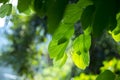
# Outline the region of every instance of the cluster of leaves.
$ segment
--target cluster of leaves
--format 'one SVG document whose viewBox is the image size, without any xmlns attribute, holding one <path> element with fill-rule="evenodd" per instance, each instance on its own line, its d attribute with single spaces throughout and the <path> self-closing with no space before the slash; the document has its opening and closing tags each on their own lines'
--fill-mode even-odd
<svg viewBox="0 0 120 80">
<path fill-rule="evenodd" d="M 65 62 L 67 58 L 67 53 L 70 52 L 69 56 L 70 55 L 74 63 L 77 67 L 81 69 L 85 69 L 88 65 L 89 67 L 90 59 L 89 50 L 91 45 L 91 41 L 95 38 L 97 38 L 101 37 L 102 34 L 109 31 L 109 32 L 116 41 L 119 42 L 120 40 L 119 38 L 120 34 L 120 21 L 119 17 L 120 5 L 120 1 L 118 0 L 80 0 L 76 1 L 76 0 L 72 2 L 71 0 L 29 0 L 29 4 L 28 5 L 28 0 L 18 0 L 18 4 L 17 9 L 18 7 L 19 12 L 23 13 L 29 9 L 31 9 L 35 11 L 40 17 L 47 17 L 47 20 L 48 32 L 52 34 L 52 39 L 49 45 L 48 49 L 50 54 L 50 58 L 54 59 L 54 63 L 57 64 L 59 64 L 59 66 L 62 66 Z M 0 2 L 4 4 L 0 7 L 0 17 L 3 17 L 7 15 L 10 15 L 11 9 L 12 8 L 11 4 L 5 3 L 9 1 L 10 0 L 1 0 Z M 78 29 L 78 34 L 76 37 L 76 30 L 75 23 L 76 25 L 79 20 L 81 24 L 81 25 L 78 26 L 82 28 L 79 31 Z M 107 73 L 111 75 L 113 74 L 108 71 L 106 71 L 105 74 Z M 97 79 L 99 80 L 100 78 L 98 77 Z"/>
<path fill-rule="evenodd" d="M 70 45 L 68 45 L 71 40 L 71 39 L 74 35 L 74 24 L 79 20 L 81 21 L 82 29 L 84 30 L 83 34 L 81 34 L 72 41 L 72 45 L 71 54 L 73 61 L 77 67 L 82 68 L 80 69 L 85 69 L 89 64 L 90 59 L 89 58 L 89 50 L 91 43 L 91 36 L 94 38 L 99 37 L 105 32 L 106 32 L 109 30 L 113 30 L 117 25 L 116 15 L 119 11 L 119 4 L 117 0 L 110 0 L 112 1 L 104 0 L 98 0 L 94 1 L 88 0 L 80 0 L 76 3 L 70 4 L 68 4 L 64 12 L 64 15 L 62 19 L 59 24 L 59 26 L 55 32 L 54 32 L 52 40 L 50 43 L 49 48 L 50 56 L 52 59 L 53 57 L 55 61 L 57 61 L 65 57 L 63 57 L 66 53 L 67 47 Z"/>
</svg>

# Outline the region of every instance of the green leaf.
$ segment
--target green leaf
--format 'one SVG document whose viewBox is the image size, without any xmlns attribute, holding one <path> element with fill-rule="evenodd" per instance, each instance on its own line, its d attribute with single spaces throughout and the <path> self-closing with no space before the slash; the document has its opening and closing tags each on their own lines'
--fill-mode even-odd
<svg viewBox="0 0 120 80">
<path fill-rule="evenodd" d="M 91 36 L 90 35 L 82 34 L 74 40 L 73 44 L 73 48 L 76 52 L 80 51 L 81 52 L 88 52 L 91 44 Z"/>
<path fill-rule="evenodd" d="M 74 30 L 73 29 L 73 25 L 69 24 L 67 24 L 61 23 L 59 28 L 58 28 L 53 36 L 52 41 L 50 42 L 48 50 L 49 50 L 50 54 L 50 55 L 51 58 L 55 58 L 56 56 L 56 59 L 59 59 L 63 57 L 65 51 L 69 41 L 69 39 L 72 35 Z"/>
<path fill-rule="evenodd" d="M 87 35 L 83 34 L 81 35 L 74 40 L 73 44 L 73 48 L 72 57 L 73 61 L 78 68 L 84 69 L 89 65 L 90 59 L 89 54 L 89 50 L 91 43 L 91 39 L 90 35 Z"/>
<path fill-rule="evenodd" d="M 62 21 L 66 23 L 76 23 L 81 17 L 82 13 L 85 7 L 86 8 L 88 6 L 94 4 L 90 1 L 92 0 L 79 0 L 77 4 L 71 4 L 67 5 L 65 14 L 63 15 L 65 15 L 63 20 Z"/>
<path fill-rule="evenodd" d="M 115 7 L 116 9 L 116 4 L 115 0 L 97 0 L 96 2 L 95 0 L 95 5 L 96 9 L 94 18 L 93 23 L 93 34 L 95 37 L 100 36 L 101 36 L 104 30 L 108 27 L 109 27 L 109 21 L 112 22 L 110 20 L 111 16 L 115 15 L 116 14 L 115 11 L 116 13 L 115 9 L 116 11 Z M 117 26 L 112 26 L 115 27 Z"/>
<path fill-rule="evenodd" d="M 6 16 L 9 16 L 12 10 L 12 4 L 3 4 L 0 8 L 0 17 L 2 17 L 2 18 Z"/>
<path fill-rule="evenodd" d="M 32 2 L 32 0 L 18 0 L 18 4 L 17 7 L 19 11 L 19 12 L 23 12 L 29 9 L 30 6 Z"/>
<path fill-rule="evenodd" d="M 74 63 L 77 67 L 81 69 L 85 69 L 89 64 L 90 58 L 89 60 L 89 55 L 88 54 L 90 53 L 81 53 L 81 55 L 79 55 L 76 53 L 72 53 L 72 59 Z M 83 56 L 83 54 L 84 54 L 84 55 Z"/>
<path fill-rule="evenodd" d="M 68 6 L 65 12 L 65 14 L 63 20 L 58 28 L 54 34 L 52 40 L 49 45 L 49 47 L 50 57 L 53 58 L 58 57 L 55 59 L 60 59 L 63 55 L 65 51 L 68 44 L 69 40 L 73 34 L 74 30 L 74 22 L 72 21 L 68 23 L 67 21 L 74 19 L 75 20 L 76 18 L 76 21 L 79 19 L 77 14 L 75 17 L 73 13 L 68 13 L 69 10 L 70 12 L 70 10 L 75 8 L 73 7 L 69 6 L 71 7 Z M 73 16 L 70 20 L 69 17 L 67 19 L 67 15 L 68 16 Z M 76 9 L 75 9 L 76 11 L 78 10 Z M 59 44 L 62 43 L 61 45 Z"/>
<path fill-rule="evenodd" d="M 96 79 L 97 80 L 115 80 L 115 73 L 114 75 L 111 71 L 107 70 L 105 71 L 99 75 Z"/>
<path fill-rule="evenodd" d="M 113 32 L 109 32 L 112 36 L 112 37 L 116 42 L 120 42 L 120 33 L 116 34 Z"/>
<path fill-rule="evenodd" d="M 88 6 L 93 4 L 94 3 L 90 0 L 79 0 L 77 4 L 78 4 L 78 6 L 83 8 L 83 9 Z"/>
<path fill-rule="evenodd" d="M 54 2 L 51 1 L 51 5 L 50 3 L 49 8 L 47 12 L 48 18 L 48 28 L 49 32 L 53 33 L 57 28 L 58 27 L 61 20 L 61 18 L 64 23 L 69 23 L 67 24 L 71 23 L 74 23 L 78 21 L 80 19 L 82 12 L 86 6 L 87 8 L 88 5 L 92 5 L 92 4 L 91 0 L 79 0 L 78 3 L 74 4 L 69 4 L 67 5 L 68 0 L 57 0 Z"/>
<path fill-rule="evenodd" d="M 72 24 L 77 22 L 80 18 L 82 12 L 81 8 L 79 8 L 77 4 L 69 4 L 68 6 L 67 4 L 66 11 L 64 14 L 64 18 L 61 20 L 65 23 L 71 24 L 72 22 Z M 72 17 L 71 18 L 71 16 L 72 16 Z"/>
<path fill-rule="evenodd" d="M 81 21 L 80 19 L 82 26 L 82 28 L 85 29 L 89 26 L 91 26 L 93 20 L 93 16 L 95 9 L 94 5 L 89 5 L 91 6 L 86 7 L 81 16 Z"/>
<path fill-rule="evenodd" d="M 69 17 L 68 19 L 67 16 L 73 16 L 71 19 L 71 20 L 74 19 L 78 20 L 79 19 L 77 15 L 75 17 L 74 14 L 70 13 L 67 12 L 70 11 L 72 8 L 72 11 L 74 7 L 69 7 L 68 5 L 64 15 L 63 22 L 62 20 L 58 28 L 54 34 L 52 40 L 49 45 L 48 49 L 50 53 L 50 57 L 53 58 L 60 59 L 63 55 L 65 51 L 69 41 L 70 37 L 73 35 L 74 31 L 74 22 L 73 21 L 69 22 L 69 24 L 66 22 L 69 21 Z M 76 11 L 78 10 L 76 9 L 75 9 Z"/>
<path fill-rule="evenodd" d="M 65 53 L 63 57 L 59 60 L 56 61 L 55 58 L 53 64 L 55 65 L 53 66 L 62 67 L 64 65 L 67 59 L 67 54 Z"/>
</svg>

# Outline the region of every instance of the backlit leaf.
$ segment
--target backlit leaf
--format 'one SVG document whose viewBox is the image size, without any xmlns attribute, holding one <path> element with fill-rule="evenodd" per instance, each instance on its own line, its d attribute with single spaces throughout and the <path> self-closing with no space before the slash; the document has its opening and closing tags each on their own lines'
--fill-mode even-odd
<svg viewBox="0 0 120 80">
<path fill-rule="evenodd" d="M 90 59 L 89 54 L 89 50 L 91 43 L 91 39 L 90 35 L 87 35 L 83 34 L 81 35 L 74 40 L 73 46 L 72 57 L 73 61 L 78 68 L 85 69 L 89 64 Z"/>
<path fill-rule="evenodd" d="M 67 5 L 65 15 L 64 13 L 65 16 L 63 20 L 65 23 L 76 23 L 81 17 L 81 15 L 84 9 L 85 8 L 90 5 L 92 5 L 92 4 L 91 0 L 79 0 L 78 3 L 74 4 L 71 4 Z"/>
<path fill-rule="evenodd" d="M 113 39 L 117 42 L 120 42 L 120 33 L 116 34 L 113 33 L 115 32 L 108 32 L 112 35 Z"/>
<path fill-rule="evenodd" d="M 89 58 L 89 53 L 83 53 L 80 55 L 79 55 L 76 53 L 72 53 L 72 59 L 74 63 L 77 67 L 81 69 L 85 69 L 89 64 L 90 59 Z"/>
<path fill-rule="evenodd" d="M 73 26 L 74 25 L 68 24 L 61 24 L 59 28 L 57 30 L 53 36 L 52 40 L 49 45 L 49 49 L 50 55 L 51 58 L 58 57 L 59 60 L 62 56 L 63 56 L 64 52 L 65 51 L 69 41 L 69 39 L 73 33 L 73 28 L 72 30 Z"/>
<path fill-rule="evenodd" d="M 115 29 L 108 32 L 112 35 L 113 39 L 117 42 L 120 42 L 120 13 L 118 13 L 117 16 L 117 25 Z"/>
</svg>

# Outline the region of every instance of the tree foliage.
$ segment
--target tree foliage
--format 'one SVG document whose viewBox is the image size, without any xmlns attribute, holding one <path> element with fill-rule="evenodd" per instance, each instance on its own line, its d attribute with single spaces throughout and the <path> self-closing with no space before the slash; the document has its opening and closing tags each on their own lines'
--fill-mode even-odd
<svg viewBox="0 0 120 80">
<path fill-rule="evenodd" d="M 52 39 L 48 47 L 50 58 L 54 60 L 54 64 L 59 66 L 63 65 L 66 61 L 68 55 L 70 55 L 75 65 L 79 68 L 84 70 L 85 69 L 89 66 L 90 62 L 90 52 L 92 48 L 92 46 L 94 46 L 97 44 L 96 41 L 94 43 L 93 40 L 100 39 L 104 34 L 108 34 L 108 36 L 112 36 L 112 39 L 119 43 L 120 41 L 119 36 L 120 38 L 120 18 L 120 12 L 119 14 L 120 8 L 120 1 L 118 0 L 77 0 L 79 1 L 73 0 L 18 0 L 18 3 L 17 8 L 19 12 L 20 13 L 24 13 L 28 10 L 32 10 L 33 11 L 41 18 L 46 18 L 47 32 L 52 35 Z M 20 46 L 18 46 L 13 45 L 16 47 L 22 46 L 22 49 L 25 45 L 27 49 L 32 42 L 33 37 L 36 31 L 36 27 L 34 28 L 28 28 L 28 31 L 33 30 L 33 33 L 29 34 L 28 34 L 26 30 L 22 32 L 25 32 L 25 35 L 20 35 L 19 31 L 15 33 L 18 37 L 18 40 L 13 41 Z M 8 0 L 0 0 L 0 3 L 3 3 L 1 7 L 0 8 L 0 17 L 4 17 L 14 13 L 10 13 L 12 12 L 12 4 L 8 3 L 10 1 Z M 100 75 L 95 79 L 98 80 L 105 77 L 105 79 L 108 78 L 108 75 L 111 75 L 111 80 L 114 80 L 115 76 L 112 72 L 108 71 L 106 71 Z M 22 41 L 19 40 L 22 38 L 26 38 L 27 42 Z M 26 52 L 26 51 L 25 47 L 23 50 L 25 50 L 24 52 Z M 27 40 L 27 39 L 30 39 L 31 41 Z M 22 43 L 26 43 L 27 44 L 22 44 Z M 12 54 L 13 53 L 14 51 L 10 53 Z M 118 46 L 118 50 L 119 52 L 119 48 Z M 33 55 L 31 54 L 31 56 L 35 56 Z M 81 21 L 78 23 L 76 22 Z M 79 34 L 74 34 L 77 33 Z"/>
</svg>

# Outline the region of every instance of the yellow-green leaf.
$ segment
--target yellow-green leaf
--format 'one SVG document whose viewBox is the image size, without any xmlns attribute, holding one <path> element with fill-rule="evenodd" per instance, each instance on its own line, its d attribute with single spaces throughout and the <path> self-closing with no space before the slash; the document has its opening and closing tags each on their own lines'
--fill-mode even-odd
<svg viewBox="0 0 120 80">
<path fill-rule="evenodd" d="M 89 59 L 90 61 L 89 57 L 89 53 L 81 53 L 81 55 L 80 55 L 76 53 L 72 53 L 72 59 L 74 63 L 77 67 L 81 69 L 85 69 L 89 64 Z"/>
<path fill-rule="evenodd" d="M 108 32 L 112 35 L 113 39 L 117 42 L 120 42 L 120 33 L 116 34 L 114 32 L 110 32 L 110 31 Z"/>
<path fill-rule="evenodd" d="M 72 57 L 73 61 L 78 68 L 84 69 L 89 65 L 90 59 L 89 54 L 89 50 L 91 43 L 91 39 L 90 35 L 86 34 L 88 35 L 85 34 L 83 34 L 81 35 L 74 40 L 73 46 Z"/>
</svg>

